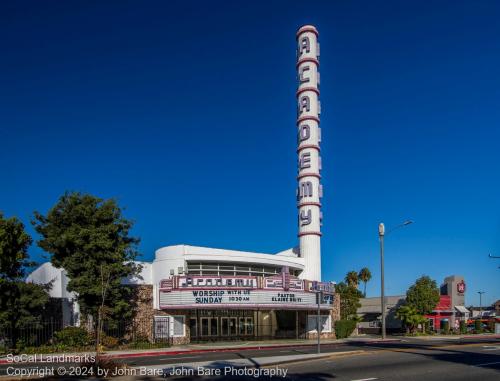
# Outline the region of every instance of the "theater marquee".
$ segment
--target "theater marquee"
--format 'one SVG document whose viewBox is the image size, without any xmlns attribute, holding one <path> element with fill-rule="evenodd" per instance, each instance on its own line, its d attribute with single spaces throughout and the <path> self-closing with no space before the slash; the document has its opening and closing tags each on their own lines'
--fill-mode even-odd
<svg viewBox="0 0 500 381">
<path fill-rule="evenodd" d="M 160 287 L 159 304 L 162 309 L 202 308 L 283 308 L 306 309 L 317 308 L 316 293 L 311 290 L 313 283 L 293 277 L 279 275 L 272 277 L 263 278 L 257 277 L 218 277 L 196 276 L 178 276 L 161 282 Z M 326 283 L 315 284 L 314 287 L 322 290 L 321 308 L 331 308 L 333 300 L 333 285 Z"/>
</svg>

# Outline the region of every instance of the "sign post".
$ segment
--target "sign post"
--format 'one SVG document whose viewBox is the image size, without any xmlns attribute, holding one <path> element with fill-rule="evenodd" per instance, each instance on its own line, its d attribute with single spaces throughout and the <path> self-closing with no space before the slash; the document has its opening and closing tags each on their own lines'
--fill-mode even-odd
<svg viewBox="0 0 500 381">
<path fill-rule="evenodd" d="M 322 294 L 319 286 L 319 282 L 313 282 L 313 287 L 315 290 L 317 298 L 317 353 L 320 354 L 321 352 L 321 345 L 320 341 L 321 329 L 321 324 L 320 320 L 321 314 L 320 308 L 321 304 Z"/>
</svg>

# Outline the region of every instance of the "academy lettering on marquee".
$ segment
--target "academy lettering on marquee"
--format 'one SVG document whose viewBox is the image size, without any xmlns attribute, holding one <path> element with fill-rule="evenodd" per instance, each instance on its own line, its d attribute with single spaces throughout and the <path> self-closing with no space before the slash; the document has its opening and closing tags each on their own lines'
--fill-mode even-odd
<svg viewBox="0 0 500 381">
<path fill-rule="evenodd" d="M 316 293 L 303 291 L 292 292 L 264 290 L 231 290 L 227 289 L 221 290 L 191 290 L 181 289 L 168 292 L 160 292 L 160 298 L 159 303 L 161 309 L 171 309 L 194 308 L 201 306 L 205 308 L 214 307 L 236 307 L 240 308 L 251 307 L 260 307 L 267 306 L 273 308 L 300 308 L 309 309 L 317 307 Z M 333 294 L 330 298 L 326 297 L 321 300 L 321 308 L 331 308 L 333 301 Z"/>
<path fill-rule="evenodd" d="M 271 306 L 287 308 L 291 307 L 304 308 L 313 308 L 316 304 L 316 291 L 321 290 L 326 296 L 321 305 L 326 308 L 332 306 L 334 295 L 334 287 L 333 283 L 313 282 L 297 278 L 289 273 L 288 268 L 284 268 L 282 274 L 266 277 L 238 276 L 206 276 L 192 275 L 175 276 L 160 282 L 160 308 L 164 309 L 183 308 L 195 308 L 199 306 L 209 307 L 214 306 L 219 307 L 242 306 Z"/>
<path fill-rule="evenodd" d="M 257 277 L 210 277 L 203 276 L 198 277 L 192 276 L 188 276 L 179 278 L 179 287 L 224 287 L 247 288 L 257 288 Z"/>
</svg>

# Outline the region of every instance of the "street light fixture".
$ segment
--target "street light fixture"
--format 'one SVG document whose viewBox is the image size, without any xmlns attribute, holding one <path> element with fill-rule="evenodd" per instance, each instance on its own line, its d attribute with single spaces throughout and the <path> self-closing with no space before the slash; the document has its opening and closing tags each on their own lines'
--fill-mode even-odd
<svg viewBox="0 0 500 381">
<path fill-rule="evenodd" d="M 399 228 L 412 224 L 414 222 L 411 220 L 407 220 L 401 224 L 394 227 L 390 229 L 386 232 L 384 223 L 379 223 L 379 234 L 380 248 L 381 270 L 381 310 L 382 314 L 381 318 L 382 322 L 382 339 L 385 340 L 386 338 L 386 314 L 384 282 L 384 236 L 390 233 Z"/>
</svg>

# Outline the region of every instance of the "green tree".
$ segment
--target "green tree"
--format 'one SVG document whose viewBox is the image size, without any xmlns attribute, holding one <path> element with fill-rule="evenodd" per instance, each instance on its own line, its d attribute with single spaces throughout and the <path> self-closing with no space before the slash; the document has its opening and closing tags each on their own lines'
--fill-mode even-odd
<svg viewBox="0 0 500 381">
<path fill-rule="evenodd" d="M 406 304 L 415 308 L 418 314 L 423 315 L 431 313 L 435 308 L 439 302 L 440 298 L 440 293 L 435 281 L 428 276 L 422 276 L 409 288 L 406 294 Z"/>
<path fill-rule="evenodd" d="M 419 314 L 415 307 L 408 305 L 403 305 L 396 310 L 396 317 L 401 320 L 403 324 L 407 331 L 414 332 L 419 324 L 424 324 L 426 320 L 421 314 Z"/>
<path fill-rule="evenodd" d="M 343 282 L 341 282 L 335 285 L 336 294 L 340 297 L 340 315 L 342 320 L 352 319 L 356 316 L 357 310 L 361 305 L 359 301 L 362 296 L 361 292 L 355 287 L 351 285 L 351 286 Z"/>
<path fill-rule="evenodd" d="M 121 209 L 114 199 L 105 200 L 92 195 L 75 192 L 66 192 L 49 211 L 46 216 L 36 211 L 33 225 L 42 238 L 37 243 L 41 248 L 51 254 L 51 262 L 56 267 L 65 269 L 70 279 L 67 286 L 68 290 L 76 292 L 83 316 L 93 316 L 94 323 L 98 323 L 98 317 L 105 316 L 111 322 L 131 318 L 134 308 L 130 308 L 131 288 L 121 286 L 122 279 L 139 273 L 140 268 L 134 261 L 138 254 L 136 249 L 139 239 L 129 235 L 133 222 L 123 217 Z"/>
<path fill-rule="evenodd" d="M 351 271 L 346 274 L 345 281 L 347 284 L 347 285 L 357 288 L 359 283 L 358 274 L 356 271 Z"/>
<path fill-rule="evenodd" d="M 364 284 L 363 298 L 364 297 L 366 297 L 366 286 L 367 282 L 371 280 L 372 276 L 371 272 L 370 271 L 367 267 L 365 267 L 361 269 L 358 275 L 359 280 L 361 280 Z"/>
<path fill-rule="evenodd" d="M 49 299 L 46 287 L 33 284 L 26 284 L 23 280 L 26 268 L 32 264 L 28 259 L 28 249 L 32 242 L 31 237 L 25 232 L 24 225 L 16 217 L 6 218 L 0 212 L 0 327 L 7 328 L 11 333 L 12 345 L 16 344 L 19 329 L 28 323 L 35 323 L 40 321 L 45 306 Z"/>
<path fill-rule="evenodd" d="M 28 249 L 32 242 L 31 237 L 25 232 L 23 224 L 16 217 L 4 218 L 3 213 L 0 212 L 0 282 L 5 281 L 15 281 L 23 278 L 25 274 L 25 268 L 31 264 L 28 261 Z"/>
</svg>

